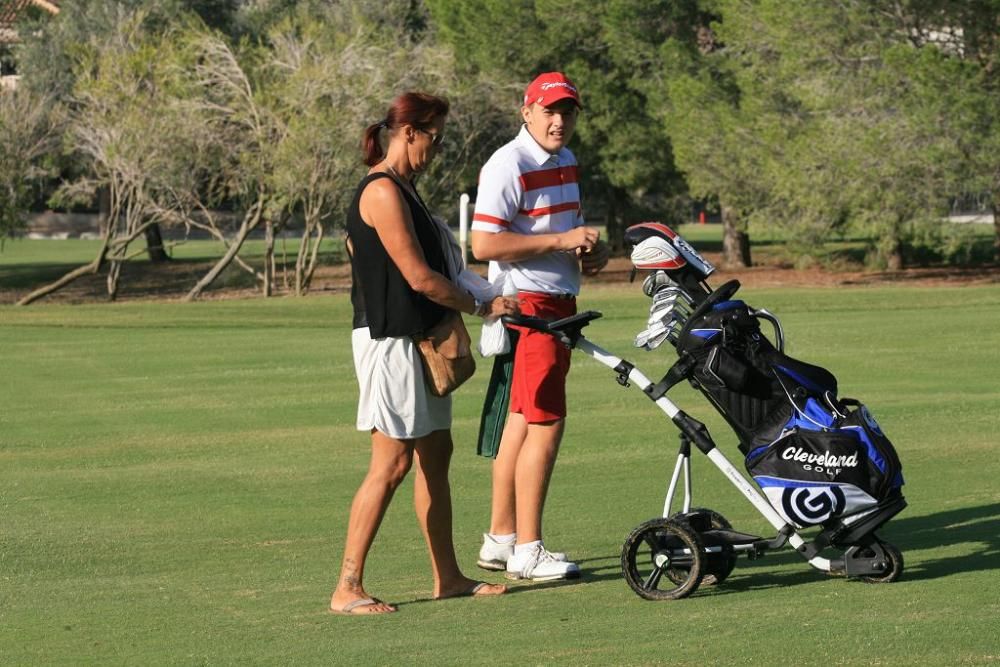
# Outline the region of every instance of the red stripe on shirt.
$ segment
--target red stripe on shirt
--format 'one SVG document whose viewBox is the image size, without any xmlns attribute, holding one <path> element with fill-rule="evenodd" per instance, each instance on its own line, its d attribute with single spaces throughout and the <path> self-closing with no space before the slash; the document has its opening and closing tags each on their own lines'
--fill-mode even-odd
<svg viewBox="0 0 1000 667">
<path fill-rule="evenodd" d="M 570 183 L 576 183 L 578 180 L 578 167 L 574 165 L 565 167 L 540 170 L 522 173 L 519 177 L 523 188 L 525 192 L 546 187 L 558 186 Z"/>
<path fill-rule="evenodd" d="M 567 202 L 547 207 L 537 208 L 528 210 L 522 209 L 518 211 L 519 214 L 531 217 L 538 217 L 567 211 L 580 210 L 579 202 Z"/>
<path fill-rule="evenodd" d="M 504 227 L 509 226 L 509 222 L 501 218 L 482 213 L 474 213 L 473 218 L 473 222 L 477 221 L 489 223 L 504 226 Z"/>
</svg>

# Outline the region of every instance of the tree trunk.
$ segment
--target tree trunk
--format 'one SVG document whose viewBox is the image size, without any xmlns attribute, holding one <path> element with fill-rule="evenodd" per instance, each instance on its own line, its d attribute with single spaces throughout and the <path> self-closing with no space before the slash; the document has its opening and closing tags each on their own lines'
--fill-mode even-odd
<svg viewBox="0 0 1000 667">
<path fill-rule="evenodd" d="M 106 222 L 102 230 L 103 242 L 98 254 L 93 261 L 83 266 L 76 268 L 55 281 L 28 294 L 17 302 L 16 306 L 26 306 L 41 298 L 58 290 L 84 275 L 97 273 L 104 263 L 109 247 L 112 228 Z"/>
<path fill-rule="evenodd" d="M 165 250 L 161 230 L 159 224 L 153 224 L 146 228 L 145 235 L 147 250 L 151 263 L 163 263 L 167 262 L 171 259 Z"/>
<path fill-rule="evenodd" d="M 213 267 L 189 292 L 184 298 L 184 301 L 192 301 L 198 298 L 202 291 L 215 280 L 236 256 L 250 232 L 260 223 L 263 206 L 263 201 L 258 201 L 244 217 L 239 232 L 225 254 Z"/>
<path fill-rule="evenodd" d="M 305 280 L 305 261 L 311 242 L 311 225 L 307 217 L 303 231 L 296 257 L 294 272 L 295 296 L 301 296 L 306 292 L 307 288 Z"/>
<path fill-rule="evenodd" d="M 273 221 L 269 219 L 265 221 L 265 244 L 264 267 L 264 276 L 262 288 L 262 293 L 264 297 L 268 297 L 272 295 L 274 284 L 275 273 L 274 250 L 274 228 Z"/>
<path fill-rule="evenodd" d="M 903 253 L 903 245 L 901 237 L 902 220 L 898 220 L 889 229 L 887 235 L 882 241 L 884 250 L 883 249 L 887 269 L 891 271 L 898 271 L 903 269 L 905 264 Z"/>
<path fill-rule="evenodd" d="M 110 238 L 107 234 L 108 226 L 110 225 L 111 209 L 111 190 L 109 186 L 102 186 L 97 189 L 98 211 L 98 219 L 99 231 L 101 235 Z"/>
<path fill-rule="evenodd" d="M 40 288 L 27 295 L 14 304 L 20 306 L 28 305 L 37 300 L 57 290 L 73 281 L 83 275 L 96 273 L 99 269 L 103 259 L 103 250 L 101 255 L 90 263 L 73 270 L 60 278 L 56 281 Z"/>
<path fill-rule="evenodd" d="M 887 269 L 891 271 L 900 271 L 904 266 L 904 261 L 900 245 L 897 241 L 887 257 Z"/>
<path fill-rule="evenodd" d="M 321 223 L 317 223 L 316 228 L 316 237 L 312 247 L 308 263 L 303 280 L 303 293 L 310 288 L 312 278 L 318 263 L 318 254 L 324 235 L 324 229 Z"/>
<path fill-rule="evenodd" d="M 110 301 L 115 301 L 117 297 L 117 293 L 121 269 L 123 262 L 117 259 L 111 261 L 107 278 L 107 285 L 108 297 Z"/>
<path fill-rule="evenodd" d="M 994 239 L 994 261 L 1000 264 L 1000 192 L 995 193 L 992 208 L 994 223 L 994 230 L 995 234 Z"/>
<path fill-rule="evenodd" d="M 622 251 L 624 238 L 624 231 L 621 219 L 622 203 L 624 198 L 618 188 L 610 187 L 608 191 L 608 209 L 606 215 L 606 240 L 612 252 Z"/>
<path fill-rule="evenodd" d="M 722 206 L 723 234 L 723 263 L 728 268 L 746 268 L 752 266 L 749 237 L 747 233 L 739 228 L 740 222 L 739 215 L 732 207 Z"/>
</svg>

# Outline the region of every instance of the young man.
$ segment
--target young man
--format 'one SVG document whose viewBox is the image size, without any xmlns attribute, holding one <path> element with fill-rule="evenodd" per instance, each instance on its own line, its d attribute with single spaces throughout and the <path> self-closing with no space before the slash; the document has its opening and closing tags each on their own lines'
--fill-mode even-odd
<svg viewBox="0 0 1000 667">
<path fill-rule="evenodd" d="M 526 89 L 521 114 L 525 123 L 517 137 L 494 153 L 481 171 L 471 237 L 473 254 L 480 260 L 490 260 L 490 278 L 506 270 L 518 290 L 522 314 L 554 320 L 575 314 L 581 273 L 595 274 L 607 264 L 608 250 L 595 228 L 584 226 L 580 205 L 577 162 L 568 148 L 582 106 L 576 86 L 565 75 L 555 72 L 539 75 Z M 536 331 L 520 329 L 513 362 L 509 411 L 492 471 L 492 507 L 490 532 L 485 535 L 478 563 L 484 569 L 505 570 L 508 578 L 546 580 L 579 577 L 579 568 L 563 554 L 546 551 L 542 539 L 542 514 L 547 490 L 564 429 L 566 410 L 565 382 L 570 363 L 570 351 L 552 337 Z"/>
</svg>

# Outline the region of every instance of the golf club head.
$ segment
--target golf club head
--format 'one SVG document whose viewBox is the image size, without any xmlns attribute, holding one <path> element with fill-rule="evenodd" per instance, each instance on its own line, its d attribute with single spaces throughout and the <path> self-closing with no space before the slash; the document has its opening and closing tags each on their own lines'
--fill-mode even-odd
<svg viewBox="0 0 1000 667">
<path fill-rule="evenodd" d="M 643 293 L 652 298 L 661 287 L 670 286 L 676 286 L 676 284 L 664 270 L 657 270 L 646 277 L 643 283 Z"/>
<path fill-rule="evenodd" d="M 711 289 L 705 284 L 705 279 L 715 271 L 715 267 L 702 256 L 680 236 L 667 226 L 658 222 L 644 222 L 629 227 L 625 233 L 625 241 L 630 250 L 630 258 L 635 270 L 651 271 L 653 277 L 644 280 L 644 291 L 650 296 L 663 284 L 668 281 L 683 288 L 696 303 L 700 303 L 711 293 Z"/>
<path fill-rule="evenodd" d="M 675 346 L 681 330 L 693 312 L 693 300 L 685 291 L 671 281 L 657 278 L 657 274 L 653 274 L 646 279 L 644 290 L 655 287 L 655 292 L 651 295 L 653 299 L 647 324 L 647 328 L 636 336 L 635 346 L 649 351 L 657 348 L 667 339 Z"/>
</svg>

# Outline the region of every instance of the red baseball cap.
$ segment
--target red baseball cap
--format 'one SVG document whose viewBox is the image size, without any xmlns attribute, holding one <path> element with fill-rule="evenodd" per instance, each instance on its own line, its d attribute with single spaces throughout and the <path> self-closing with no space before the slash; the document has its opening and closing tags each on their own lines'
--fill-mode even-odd
<svg viewBox="0 0 1000 667">
<path fill-rule="evenodd" d="M 549 72 L 541 74 L 532 81 L 525 90 L 524 99 L 524 107 L 534 103 L 547 107 L 563 99 L 572 99 L 578 107 L 583 108 L 577 88 L 570 79 L 560 72 Z"/>
</svg>

